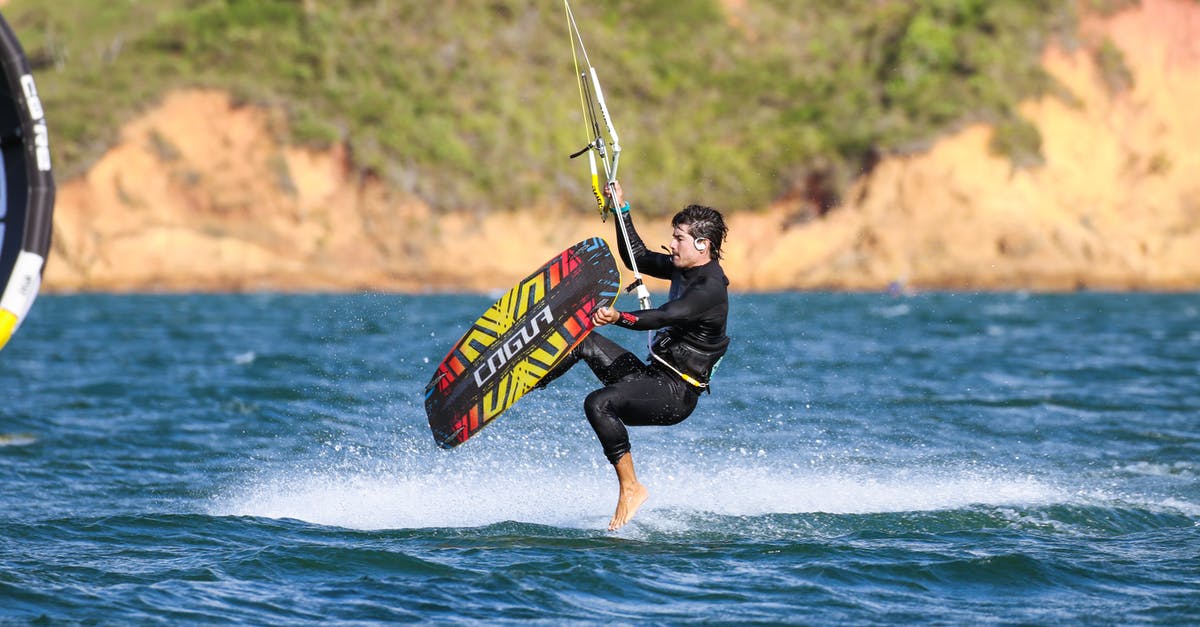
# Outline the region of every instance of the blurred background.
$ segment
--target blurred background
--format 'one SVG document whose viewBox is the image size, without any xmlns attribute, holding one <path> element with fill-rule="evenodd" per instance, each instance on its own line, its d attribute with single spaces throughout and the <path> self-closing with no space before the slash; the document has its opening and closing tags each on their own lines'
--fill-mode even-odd
<svg viewBox="0 0 1200 627">
<path fill-rule="evenodd" d="M 626 0 L 573 6 L 623 144 L 621 178 L 652 247 L 669 235 L 664 218 L 687 203 L 710 204 L 732 215 L 726 265 L 736 290 L 851 289 L 1191 290 L 1200 279 L 1200 158 L 1193 149 L 1200 123 L 1191 108 L 1200 98 L 1200 4 L 1194 0 L 973 0 L 813 2 L 722 0 L 663 3 Z M 30 57 L 50 124 L 59 191 L 46 291 L 336 290 L 443 291 L 501 289 L 575 240 L 612 232 L 595 214 L 584 164 L 566 157 L 586 143 L 563 7 L 552 1 L 436 2 L 287 0 L 11 1 L 0 4 Z"/>
</svg>

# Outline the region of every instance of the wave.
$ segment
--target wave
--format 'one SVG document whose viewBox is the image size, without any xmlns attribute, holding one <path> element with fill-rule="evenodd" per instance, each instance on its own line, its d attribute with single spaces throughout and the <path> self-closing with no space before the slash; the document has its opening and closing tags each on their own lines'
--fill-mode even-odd
<svg viewBox="0 0 1200 627">
<path fill-rule="evenodd" d="M 460 622 L 597 621 L 683 622 L 700 615 L 720 615 L 725 622 L 779 622 L 800 615 L 819 625 L 877 621 L 882 611 L 924 622 L 988 622 L 1000 614 L 1020 623 L 1092 622 L 1142 616 L 1183 623 L 1194 622 L 1195 557 L 1178 551 L 1195 544 L 1197 526 L 1176 514 L 1108 506 L 1051 505 L 1027 508 L 979 506 L 944 511 L 861 514 L 771 514 L 738 517 L 664 507 L 622 535 L 522 522 L 503 522 L 476 527 L 355 531 L 292 520 L 195 514 L 155 514 L 60 518 L 5 525 L 8 552 L 0 552 L 0 569 L 21 574 L 0 581 L 0 594 L 10 601 L 0 612 L 0 622 L 41 617 L 100 622 L 235 622 L 304 624 L 334 622 Z M 1162 528 L 1112 541 L 1094 539 L 1114 523 L 1125 530 Z M 1062 534 L 1064 524 L 1084 533 Z"/>
</svg>

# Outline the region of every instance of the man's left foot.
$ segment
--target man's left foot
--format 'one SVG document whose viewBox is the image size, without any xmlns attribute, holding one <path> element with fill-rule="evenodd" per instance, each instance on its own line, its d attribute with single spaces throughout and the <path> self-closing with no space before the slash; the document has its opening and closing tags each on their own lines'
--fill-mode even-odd
<svg viewBox="0 0 1200 627">
<path fill-rule="evenodd" d="M 638 509 L 648 499 L 648 491 L 641 483 L 636 483 L 629 487 L 621 489 L 616 511 L 607 530 L 613 531 L 622 527 L 630 521 Z"/>
</svg>

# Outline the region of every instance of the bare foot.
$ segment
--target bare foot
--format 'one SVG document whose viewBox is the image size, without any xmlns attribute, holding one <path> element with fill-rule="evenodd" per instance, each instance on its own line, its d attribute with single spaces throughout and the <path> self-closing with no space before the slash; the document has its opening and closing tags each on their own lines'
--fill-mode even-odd
<svg viewBox="0 0 1200 627">
<path fill-rule="evenodd" d="M 635 483 L 629 486 L 621 488 L 618 502 L 615 513 L 609 524 L 608 530 L 613 531 L 622 527 L 631 520 L 638 509 L 649 497 L 648 491 L 641 483 Z"/>
</svg>

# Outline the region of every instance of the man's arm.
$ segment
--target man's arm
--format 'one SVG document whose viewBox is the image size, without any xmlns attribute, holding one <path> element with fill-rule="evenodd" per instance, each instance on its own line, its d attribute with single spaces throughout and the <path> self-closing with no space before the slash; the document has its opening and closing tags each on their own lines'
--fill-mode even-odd
<svg viewBox="0 0 1200 627">
<path fill-rule="evenodd" d="M 638 234 L 631 217 L 629 205 L 625 202 L 622 188 L 618 182 L 614 181 L 611 186 L 605 188 L 606 195 L 611 195 L 616 217 L 615 224 L 619 255 L 626 267 L 632 269 L 630 253 L 631 250 L 641 272 L 654 277 L 669 280 L 674 269 L 670 255 L 649 251 Z M 628 245 L 625 239 L 626 231 L 628 235 Z"/>
<path fill-rule="evenodd" d="M 622 312 L 609 307 L 600 308 L 592 315 L 593 323 L 597 326 L 612 324 L 625 328 L 636 330 L 652 330 L 682 323 L 692 319 L 720 303 L 722 295 L 710 285 L 715 282 L 705 277 L 688 289 L 677 299 L 668 302 L 658 308 L 628 312 Z"/>
</svg>

